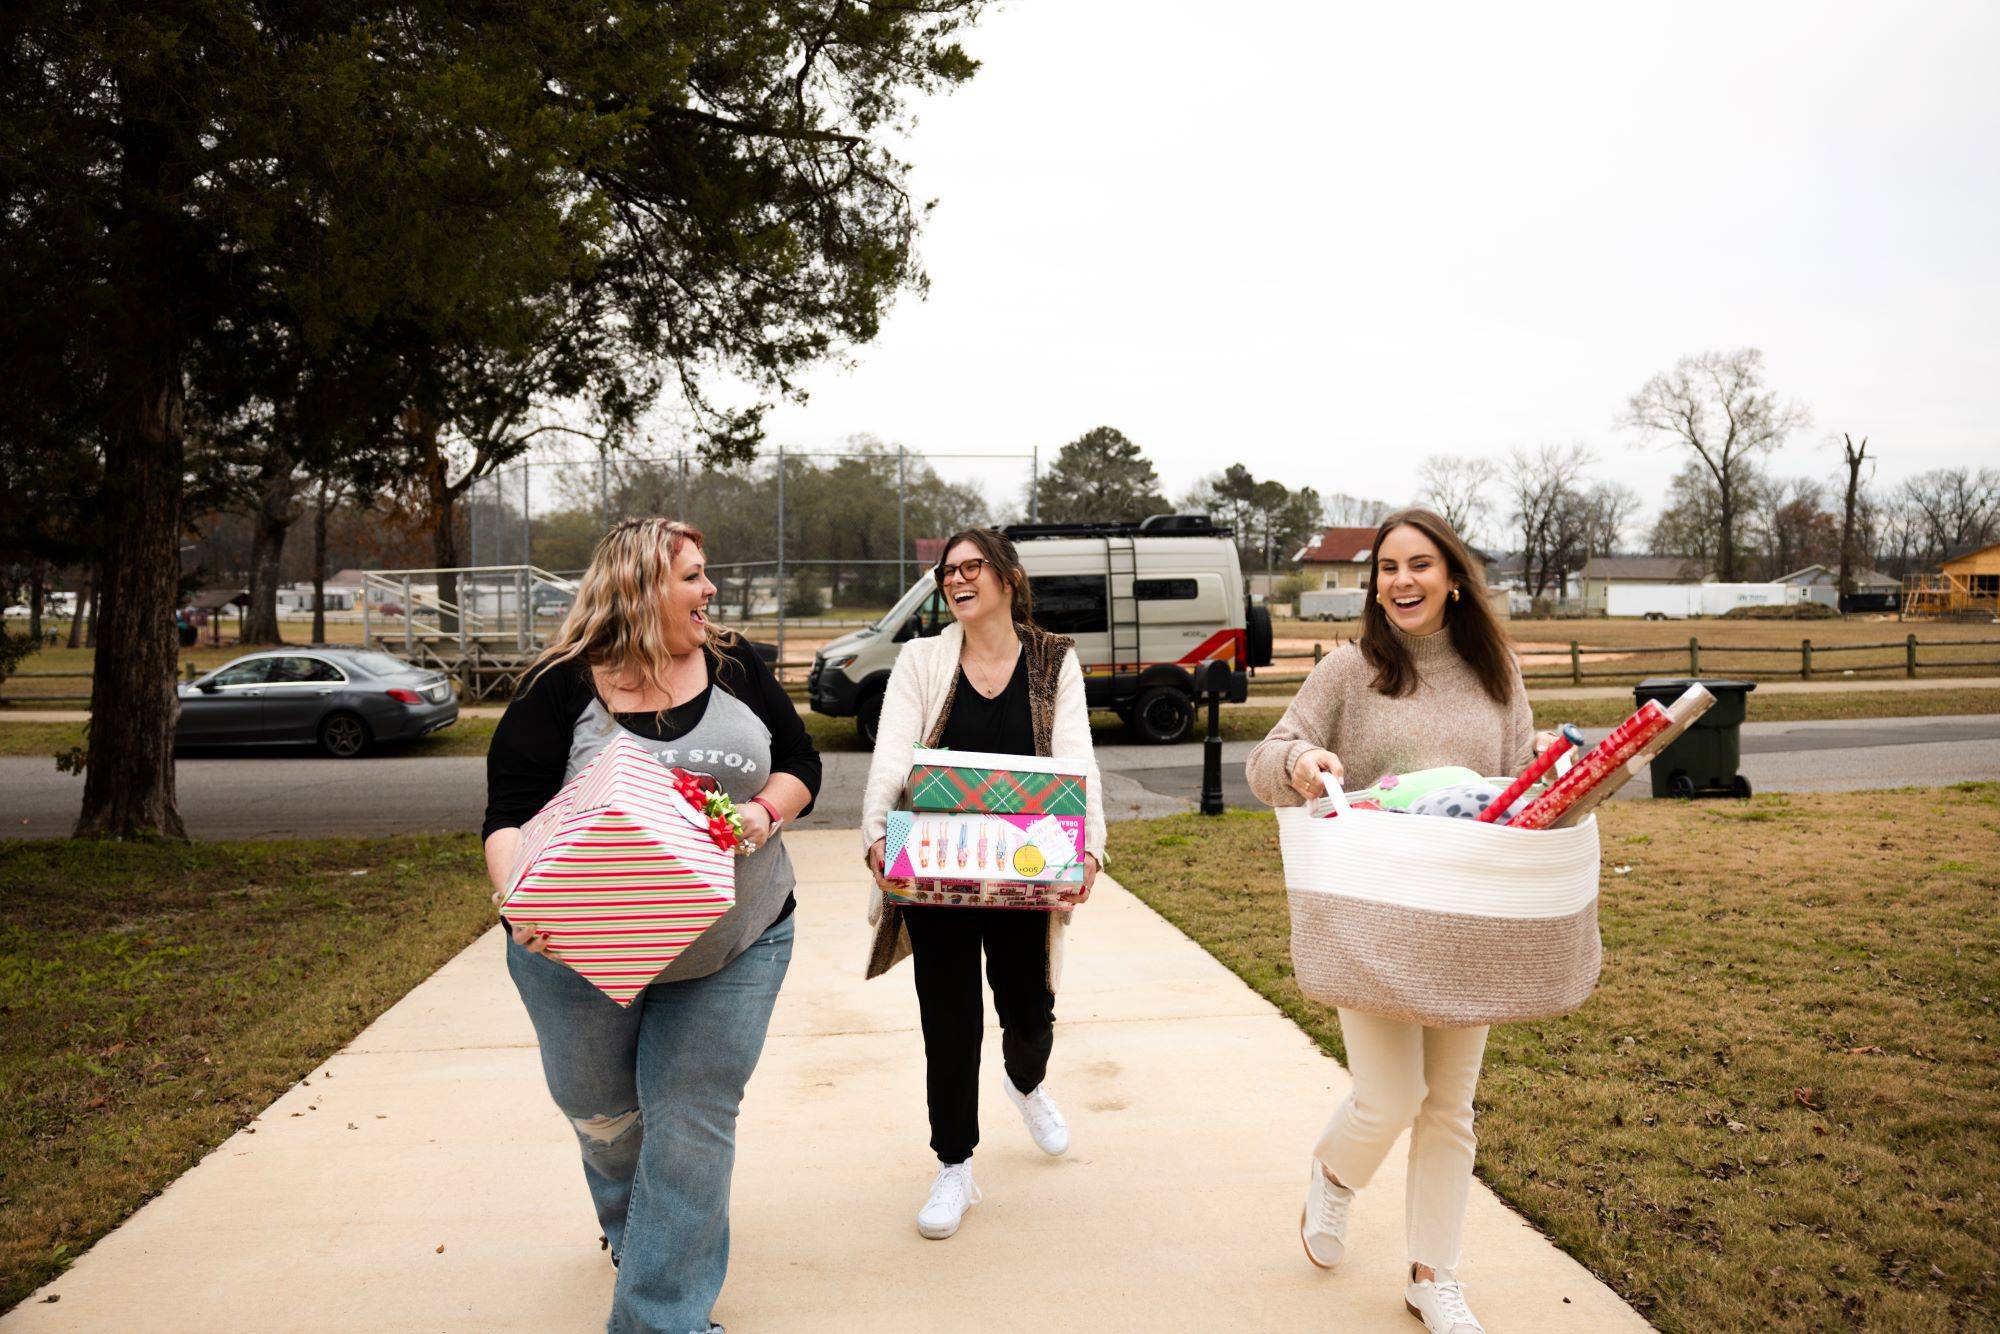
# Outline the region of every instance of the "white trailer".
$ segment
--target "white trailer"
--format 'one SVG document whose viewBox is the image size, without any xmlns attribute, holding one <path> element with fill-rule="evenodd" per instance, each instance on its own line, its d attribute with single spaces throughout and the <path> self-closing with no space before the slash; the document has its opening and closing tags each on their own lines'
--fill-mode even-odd
<svg viewBox="0 0 2000 1334">
<path fill-rule="evenodd" d="M 1621 583 L 1614 581 L 1608 585 L 1606 597 L 1606 615 L 1613 617 L 1641 617 L 1648 620 L 1682 619 L 1703 614 L 1702 584 Z"/>
<path fill-rule="evenodd" d="M 1361 616 L 1365 600 L 1365 591 L 1361 589 L 1336 589 L 1307 590 L 1299 595 L 1298 615 L 1301 620 L 1341 620 L 1356 619 Z"/>
</svg>

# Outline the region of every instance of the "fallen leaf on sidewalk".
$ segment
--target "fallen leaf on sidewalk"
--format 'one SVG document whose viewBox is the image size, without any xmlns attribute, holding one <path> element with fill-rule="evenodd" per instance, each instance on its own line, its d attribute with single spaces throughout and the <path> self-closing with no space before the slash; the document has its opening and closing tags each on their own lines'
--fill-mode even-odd
<svg viewBox="0 0 2000 1334">
<path fill-rule="evenodd" d="M 441 1254 L 445 1252 L 445 1244 L 441 1243 L 436 1248 L 436 1253 Z"/>
</svg>

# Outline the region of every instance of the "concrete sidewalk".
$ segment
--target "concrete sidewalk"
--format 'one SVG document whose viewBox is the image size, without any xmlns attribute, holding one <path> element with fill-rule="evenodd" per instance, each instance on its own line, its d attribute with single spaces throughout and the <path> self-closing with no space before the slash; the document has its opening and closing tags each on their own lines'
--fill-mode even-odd
<svg viewBox="0 0 2000 1334">
<path fill-rule="evenodd" d="M 1071 1118 L 1074 1149 L 1059 1161 L 1039 1154 L 999 1090 L 997 1034 L 989 1034 L 977 1175 L 987 1197 L 950 1242 L 924 1242 L 912 1226 L 935 1166 L 926 1146 L 922 1051 L 908 967 L 864 985 L 863 874 L 850 832 L 788 835 L 800 872 L 799 945 L 739 1130 L 732 1271 L 715 1316 L 733 1331 L 1230 1330 L 1413 1331 L 1401 1301 L 1402 1149 L 1358 1201 L 1346 1267 L 1325 1275 L 1304 1261 L 1296 1230 L 1309 1147 L 1348 1081 L 1287 1019 L 1130 894 L 1106 880 L 1073 927 L 1050 1087 Z M 546 1097 L 530 1029 L 504 972 L 497 930 L 473 945 L 6 1319 L 2 1330 L 588 1330 L 601 1328 L 614 1272 L 598 1246 L 570 1129 Z M 1628 1306 L 1474 1183 L 1462 1276 L 1491 1332 L 1646 1329 Z"/>
</svg>

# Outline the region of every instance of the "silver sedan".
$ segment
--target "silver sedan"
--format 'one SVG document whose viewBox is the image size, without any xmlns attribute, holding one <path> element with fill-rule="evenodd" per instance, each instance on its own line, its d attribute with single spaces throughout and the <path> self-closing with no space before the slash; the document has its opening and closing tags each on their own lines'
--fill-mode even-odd
<svg viewBox="0 0 2000 1334">
<path fill-rule="evenodd" d="M 312 647 L 254 652 L 179 687 L 180 708 L 175 747 L 210 745 L 316 745 L 331 757 L 348 758 L 363 754 L 371 745 L 416 739 L 457 722 L 459 709 L 451 678 L 379 651 Z"/>
</svg>

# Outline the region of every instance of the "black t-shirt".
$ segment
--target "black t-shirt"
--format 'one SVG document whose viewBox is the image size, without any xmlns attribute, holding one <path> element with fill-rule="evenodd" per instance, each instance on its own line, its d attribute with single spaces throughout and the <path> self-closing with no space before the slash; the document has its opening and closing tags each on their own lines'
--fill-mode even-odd
<svg viewBox="0 0 2000 1334">
<path fill-rule="evenodd" d="M 488 801 L 481 839 L 502 828 L 524 826 L 561 788 L 576 725 L 595 696 L 589 666 L 574 660 L 539 671 L 504 712 L 494 734 L 487 758 Z M 617 721 L 625 728 L 653 740 L 672 740 L 697 726 L 717 685 L 750 707 L 771 733 L 772 771 L 793 774 L 815 797 L 821 784 L 822 762 L 794 705 L 767 665 L 740 639 L 711 659 L 710 684 L 702 692 L 668 711 L 663 721 L 653 712 L 616 714 Z M 813 809 L 810 801 L 801 816 Z"/>
<path fill-rule="evenodd" d="M 940 744 L 949 749 L 1032 755 L 1035 750 L 1027 680 L 1026 651 L 1018 653 L 1013 673 L 999 695 L 989 700 L 973 686 L 962 667 Z"/>
</svg>

